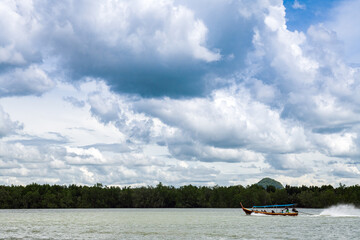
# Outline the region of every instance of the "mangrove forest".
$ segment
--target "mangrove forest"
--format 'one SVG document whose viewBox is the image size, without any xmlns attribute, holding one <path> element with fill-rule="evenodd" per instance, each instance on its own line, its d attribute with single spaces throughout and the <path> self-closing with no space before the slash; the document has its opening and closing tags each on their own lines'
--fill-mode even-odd
<svg viewBox="0 0 360 240">
<path fill-rule="evenodd" d="M 278 189 L 273 186 L 268 186 L 265 188 L 256 184 L 244 187 L 240 185 L 234 186 L 212 186 L 214 187 L 188 185 L 179 187 L 166 186 L 161 183 L 154 187 L 153 186 L 130 188 L 132 187 L 124 187 L 104 186 L 99 183 L 93 186 L 63 185 L 58 185 L 38 184 L 34 183 L 26 186 L 0 186 L 0 208 L 6 209 L 21 208 L 238 208 L 241 201 L 245 206 L 291 203 L 297 203 L 297 207 L 316 208 L 322 208 L 338 204 L 351 204 L 360 207 L 360 185 L 346 186 L 341 184 L 336 188 L 330 185 L 319 186 L 304 186 L 298 187 L 286 185 L 283 189 Z"/>
</svg>

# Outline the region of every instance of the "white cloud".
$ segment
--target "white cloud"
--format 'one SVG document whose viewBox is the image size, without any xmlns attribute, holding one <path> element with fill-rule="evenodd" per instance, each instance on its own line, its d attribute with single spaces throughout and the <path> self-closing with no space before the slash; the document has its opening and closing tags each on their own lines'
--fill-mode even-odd
<svg viewBox="0 0 360 240">
<path fill-rule="evenodd" d="M 359 178 L 360 176 L 360 171 L 358 167 L 349 165 L 347 164 L 342 164 L 338 163 L 333 165 L 332 173 L 336 176 L 343 178 Z"/>
<path fill-rule="evenodd" d="M 343 133 L 338 133 L 323 135 L 319 135 L 315 137 L 315 138 L 319 145 L 323 147 L 323 148 L 329 156 L 350 157 L 356 157 L 360 155 L 360 150 L 358 145 L 357 144 L 358 134 L 355 132 L 347 132 Z"/>
<path fill-rule="evenodd" d="M 44 159 L 43 159 L 41 154 L 37 148 L 32 146 L 24 146 L 23 144 L 19 143 L 10 144 L 8 143 L 0 142 L 0 156 L 3 160 L 12 163 L 10 162 L 15 162 L 20 164 L 24 162 L 31 163 L 43 162 L 46 160 Z"/>
<path fill-rule="evenodd" d="M 186 100 L 178 100 L 168 99 L 158 100 L 156 99 L 143 101 L 135 104 L 138 111 L 143 111 L 152 116 L 158 118 L 170 127 L 174 127 L 180 130 L 180 134 L 175 134 L 172 139 L 178 138 L 183 139 L 180 135 L 188 136 L 192 139 L 206 145 L 217 147 L 236 147 L 247 148 L 254 151 L 265 152 L 269 151 L 290 152 L 306 148 L 307 142 L 302 127 L 294 122 L 289 122 L 285 121 L 280 118 L 280 113 L 259 102 L 252 100 L 247 90 L 241 87 L 236 88 L 215 91 L 211 97 Z"/>
<path fill-rule="evenodd" d="M 305 174 L 303 173 L 309 173 L 314 172 L 312 168 L 313 164 L 311 161 L 307 161 L 308 159 L 303 155 L 305 154 L 269 154 L 267 157 L 268 162 L 277 170 L 283 170 L 287 171 L 288 170 L 293 171 L 296 175 L 301 176 Z"/>
<path fill-rule="evenodd" d="M 0 105 L 0 138 L 16 132 L 16 130 L 18 130 L 22 128 L 21 124 L 17 122 L 12 121 L 10 118 L 9 114 L 6 113 Z"/>
<path fill-rule="evenodd" d="M 166 0 L 156 1 L 146 1 L 139 0 L 135 1 L 111 1 L 99 2 L 93 1 L 85 3 L 77 1 L 73 3 L 78 6 L 73 9 L 68 8 L 68 3 L 65 2 L 56 6 L 47 6 L 49 11 L 53 12 L 52 25 L 47 27 L 52 28 L 56 31 L 51 31 L 55 41 L 61 45 L 65 51 L 78 51 L 74 45 L 79 47 L 81 51 L 88 50 L 90 54 L 98 54 L 95 50 L 86 48 L 95 45 L 101 48 L 108 57 L 112 56 L 110 49 L 115 50 L 119 58 L 129 54 L 128 50 L 139 57 L 146 55 L 155 50 L 159 54 L 166 58 L 176 56 L 189 55 L 195 58 L 209 62 L 219 60 L 220 56 L 217 52 L 210 50 L 206 47 L 206 40 L 207 28 L 201 20 L 196 18 L 191 10 L 185 7 Z M 58 10 L 60 7 L 68 10 L 65 16 Z M 79 27 L 89 25 L 93 26 L 79 31 Z"/>
<path fill-rule="evenodd" d="M 254 28 L 253 43 L 255 49 L 248 54 L 247 62 L 254 75 L 266 82 L 275 83 L 283 91 L 289 92 L 292 91 L 299 91 L 300 89 L 307 88 L 313 83 L 319 65 L 317 61 L 306 55 L 303 49 L 303 47 L 306 42 L 306 36 L 301 32 L 292 32 L 286 29 L 285 14 L 285 8 L 281 5 L 269 6 L 268 13 L 259 14 L 259 24 Z M 275 70 L 276 74 L 273 73 Z"/>
<path fill-rule="evenodd" d="M 92 148 L 86 149 L 70 147 L 66 147 L 67 155 L 65 158 L 68 164 L 81 165 L 104 164 L 107 162 L 103 155 L 102 154 L 98 149 Z"/>
<path fill-rule="evenodd" d="M 154 38 L 157 46 L 156 48 L 163 56 L 173 55 L 190 51 L 193 57 L 210 62 L 219 60 L 221 56 L 219 53 L 211 51 L 205 47 L 207 32 L 207 28 L 201 20 L 195 18 L 193 12 L 185 7 L 180 6 L 174 8 L 169 14 L 165 14 L 171 19 L 163 20 L 165 23 L 164 30 L 156 30 Z"/>
<path fill-rule="evenodd" d="M 294 0 L 294 2 L 292 6 L 294 9 L 300 9 L 305 10 L 306 9 L 306 5 L 305 4 L 301 4 L 298 0 Z"/>
<path fill-rule="evenodd" d="M 41 27 L 38 21 L 38 18 L 34 17 L 34 10 L 33 1 L 18 1 L 8 0 L 0 2 L 0 15 L 2 16 L 0 20 L 0 27 L 1 31 L 0 38 L 0 64 L 7 64 L 19 66 L 33 62 L 39 62 L 39 45 L 36 44 L 36 34 L 40 31 Z"/>
<path fill-rule="evenodd" d="M 0 97 L 8 96 L 21 95 L 19 96 L 26 95 L 40 95 L 50 90 L 55 86 L 55 82 L 49 78 L 45 72 L 37 65 L 32 65 L 25 69 L 21 68 L 16 68 L 7 72 L 0 74 Z"/>
<path fill-rule="evenodd" d="M 168 77 L 178 82 L 178 76 L 173 72 L 180 68 L 184 69 L 183 74 L 187 75 L 198 74 L 200 68 L 194 67 L 194 71 L 185 70 L 192 64 L 199 64 L 219 61 L 221 57 L 220 50 L 208 46 L 207 39 L 208 29 L 202 20 L 198 18 L 191 9 L 169 0 L 153 1 L 138 0 L 134 1 L 68 1 L 55 3 L 36 1 L 24 1 L 9 0 L 0 3 L 0 12 L 2 17 L 0 21 L 0 65 L 6 66 L 0 73 L 4 71 L 10 73 L 27 72 L 36 68 L 39 76 L 40 72 L 46 75 L 50 68 L 57 77 L 64 77 L 73 82 L 87 76 L 102 77 L 120 92 L 138 92 L 141 88 L 144 94 L 153 94 L 150 89 L 144 87 L 144 81 L 152 76 L 158 79 L 152 84 L 159 85 L 167 83 L 159 72 L 167 72 Z M 50 82 L 43 79 L 42 84 L 37 85 L 40 89 L 29 89 L 29 85 L 36 86 L 32 79 L 28 81 L 22 78 L 21 82 L 28 87 L 26 93 L 18 92 L 11 90 L 13 85 L 8 84 L 8 89 L 2 89 L 1 95 L 39 94 L 43 91 L 49 90 Z M 142 67 L 148 71 L 133 72 L 131 68 Z M 192 91 L 189 87 L 184 87 L 181 93 Z M 172 88 L 170 83 L 160 94 L 164 94 L 166 89 Z M 14 75 L 3 77 L 3 83 Z"/>
<path fill-rule="evenodd" d="M 345 5 L 340 6 L 334 22 L 311 26 L 307 32 L 289 31 L 286 26 L 285 11 L 282 1 L 197 2 L 189 1 L 138 1 L 70 1 L 51 3 L 36 1 L 4 1 L 0 3 L 0 28 L 0 95 L 4 110 L 0 107 L 0 181 L 7 184 L 37 182 L 92 184 L 99 182 L 109 185 L 140 185 L 155 184 L 159 181 L 171 184 L 244 184 L 268 175 L 291 184 L 315 184 L 343 182 L 351 183 L 358 175 L 360 101 L 360 69 L 348 65 L 344 58 L 343 47 L 354 39 L 343 29 Z M 188 95 L 178 89 L 187 86 L 197 93 Z M 295 0 L 293 8 L 306 7 Z M 347 5 L 354 7 L 357 3 L 348 0 Z M 205 86 L 207 91 L 197 91 Z"/>
<path fill-rule="evenodd" d="M 345 50 L 346 57 L 345 60 L 350 63 L 360 63 L 360 48 L 358 42 L 360 36 L 360 32 L 359 28 L 355 27 L 356 23 L 360 21 L 360 17 L 357 10 L 358 10 L 360 6 L 360 2 L 356 0 L 351 0 L 347 1 L 343 1 L 339 2 L 339 4 L 335 6 L 330 15 L 331 16 L 330 20 L 325 25 L 336 32 L 339 39 L 344 42 L 343 46 Z"/>
<path fill-rule="evenodd" d="M 0 63 L 20 64 L 24 64 L 25 62 L 25 61 L 22 55 L 14 49 L 14 45 L 8 45 L 4 47 L 0 47 Z"/>
</svg>

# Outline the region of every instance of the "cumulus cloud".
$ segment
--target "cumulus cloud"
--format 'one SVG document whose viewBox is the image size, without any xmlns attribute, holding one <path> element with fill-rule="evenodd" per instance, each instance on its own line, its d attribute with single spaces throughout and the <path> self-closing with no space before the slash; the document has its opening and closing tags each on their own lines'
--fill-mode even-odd
<svg viewBox="0 0 360 240">
<path fill-rule="evenodd" d="M 360 176 L 360 172 L 359 168 L 353 165 L 343 164 L 336 163 L 338 164 L 334 164 L 332 171 L 333 174 L 338 177 L 343 178 L 359 178 Z"/>
<path fill-rule="evenodd" d="M 124 135 L 128 137 L 130 141 L 140 141 L 140 143 L 145 143 L 150 141 L 156 141 L 161 133 L 164 124 L 157 120 L 151 118 L 140 112 L 135 112 L 132 106 L 135 99 L 131 97 L 129 99 L 125 96 L 119 96 L 110 92 L 108 88 L 105 85 L 101 90 L 93 92 L 89 94 L 88 101 L 92 115 L 105 124 L 114 124 Z"/>
<path fill-rule="evenodd" d="M 55 82 L 51 80 L 48 76 L 40 67 L 35 65 L 32 65 L 25 69 L 21 68 L 17 68 L 10 70 L 6 72 L 0 73 L 0 97 L 9 96 L 14 96 L 19 95 L 17 96 L 32 95 L 40 95 L 47 91 L 51 89 L 55 86 Z"/>
<path fill-rule="evenodd" d="M 22 128 L 22 125 L 18 122 L 15 121 L 15 122 L 11 120 L 9 114 L 6 113 L 0 105 L 0 138 L 16 132 L 18 130 Z"/>
<path fill-rule="evenodd" d="M 42 25 L 36 15 L 36 11 L 33 1 L 2 1 L 0 4 L 0 16 L 1 14 L 0 25 L 1 30 L 0 37 L 0 97 L 19 95 L 39 95 L 54 87 L 54 82 L 48 77 L 46 72 L 41 64 L 46 56 L 42 53 L 44 45 L 43 41 L 38 41 L 38 35 L 42 30 Z"/>
<path fill-rule="evenodd" d="M 160 119 L 169 125 L 182 130 L 184 134 L 196 140 L 211 146 L 223 148 L 242 147 L 261 152 L 273 151 L 286 152 L 304 148 L 306 145 L 306 139 L 301 125 L 296 125 L 296 123 L 283 121 L 280 117 L 279 112 L 273 110 L 267 106 L 252 99 L 246 89 L 240 88 L 234 88 L 215 91 L 211 97 L 187 100 L 180 100 L 168 99 L 160 100 L 154 99 L 150 101 L 148 100 L 135 104 L 138 110 L 149 114 Z"/>
<path fill-rule="evenodd" d="M 50 36 L 46 42 L 51 50 L 51 54 L 59 57 L 59 62 L 71 73 L 75 79 L 85 76 L 100 77 L 104 78 L 114 90 L 121 92 L 139 93 L 144 95 L 173 94 L 178 95 L 199 93 L 202 89 L 193 88 L 193 85 L 201 86 L 204 74 L 204 65 L 221 60 L 221 53 L 215 47 L 207 46 L 207 28 L 201 19 L 197 18 L 191 9 L 171 1 L 107 1 L 103 2 L 91 1 L 70 1 L 54 4 L 39 4 L 37 14 L 47 20 L 40 23 L 44 26 L 44 34 Z M 142 71 L 136 71 L 139 67 Z"/>
<path fill-rule="evenodd" d="M 336 7 L 334 7 L 331 13 L 331 18 L 326 22 L 326 26 L 334 30 L 337 34 L 340 40 L 344 42 L 343 46 L 345 51 L 346 57 L 346 61 L 350 63 L 354 63 L 358 65 L 360 62 L 360 58 L 359 56 L 360 52 L 360 48 L 357 43 L 360 36 L 360 30 L 355 27 L 351 27 L 353 23 L 359 22 L 360 18 L 357 10 L 360 6 L 360 2 L 355 0 L 354 0 L 340 2 Z"/>
<path fill-rule="evenodd" d="M 236 162 L 259 161 L 264 158 L 262 153 L 273 152 L 285 153 L 302 151 L 309 146 L 303 127 L 295 122 L 282 120 L 280 115 L 280 111 L 271 109 L 266 105 L 253 99 L 250 93 L 245 87 L 235 87 L 217 90 L 207 98 L 187 99 L 183 100 L 166 98 L 162 99 L 139 99 L 125 98 L 114 95 L 107 90 L 91 93 L 88 102 L 93 115 L 106 124 L 113 124 L 133 142 L 143 143 L 155 143 L 167 146 L 172 156 L 185 160 L 198 160 L 208 162 Z"/>
<path fill-rule="evenodd" d="M 346 1 L 336 8 L 333 22 L 311 25 L 306 32 L 288 30 L 284 1 L 167 1 L 72 1 L 52 2 L 32 1 L 22 2 L 14 0 L 0 3 L 0 27 L 4 28 L 0 35 L 0 95 L 11 110 L 11 99 L 21 102 L 17 96 L 37 96 L 38 101 L 50 101 L 43 114 L 51 123 L 34 131 L 31 140 L 19 135 L 12 141 L 6 139 L 22 125 L 11 120 L 9 115 L 0 108 L 0 135 L 2 142 L 0 167 L 9 166 L 7 171 L 4 167 L 0 175 L 11 177 L 21 176 L 25 179 L 70 183 L 75 182 L 90 184 L 97 182 L 120 184 L 147 184 L 159 181 L 170 183 L 239 183 L 238 177 L 252 179 L 267 174 L 292 182 L 306 181 L 320 183 L 322 178 L 333 182 L 337 179 L 352 178 L 358 176 L 359 138 L 360 73 L 358 67 L 348 64 L 348 43 L 354 39 L 339 29 L 349 22 L 343 13 L 357 6 L 355 1 Z M 27 129 L 41 124 L 32 124 L 29 116 L 23 117 Z M 305 10 L 301 1 L 294 1 L 293 8 Z M 60 120 L 48 117 L 50 106 Z M 47 138 L 48 132 L 62 132 L 57 137 Z M 15 111 L 11 112 L 20 120 L 22 115 Z M 71 90 L 64 82 L 75 84 Z M 11 150 L 16 156 L 7 152 L 7 145 Z"/>
<path fill-rule="evenodd" d="M 253 38 L 255 50 L 247 55 L 252 77 L 277 87 L 277 92 L 280 96 L 274 99 L 282 105 L 282 118 L 295 119 L 303 123 L 306 127 L 321 128 L 337 128 L 341 125 L 346 126 L 357 121 L 358 117 L 356 100 L 359 93 L 359 76 L 358 69 L 347 66 L 343 59 L 343 54 L 336 33 L 320 25 L 310 27 L 306 34 L 297 31 L 293 32 L 286 29 L 284 17 L 284 9 L 280 6 L 270 6 L 270 11 L 262 16 L 265 24 L 258 27 Z M 274 106 L 279 106 L 277 102 L 267 102 Z M 248 69 L 244 75 L 249 73 Z"/>
<path fill-rule="evenodd" d="M 86 165 L 95 164 L 101 164 L 105 163 L 105 160 L 103 156 L 99 150 L 94 148 L 85 149 L 81 148 L 74 148 L 68 147 L 66 148 L 67 154 L 66 161 L 70 164 Z"/>
<path fill-rule="evenodd" d="M 241 9 L 240 14 L 256 23 L 254 25 L 252 38 L 253 50 L 248 52 L 244 68 L 228 81 L 236 84 L 212 92 L 206 97 L 186 99 L 158 98 L 140 100 L 127 104 L 127 108 L 137 114 L 144 113 L 152 118 L 145 117 L 148 125 L 138 126 L 151 132 L 152 125 L 151 118 L 158 120 L 163 124 L 160 139 L 168 148 L 173 157 L 185 160 L 212 162 L 245 162 L 251 159 L 255 162 L 266 161 L 278 171 L 298 172 L 299 176 L 311 173 L 309 168 L 302 168 L 299 154 L 319 150 L 327 156 L 333 157 L 357 154 L 357 107 L 355 103 L 359 84 L 357 70 L 346 65 L 343 61 L 337 38 L 332 31 L 320 26 L 310 27 L 307 33 L 289 31 L 286 27 L 284 6 L 279 2 L 272 5 L 263 4 L 262 7 L 254 8 L 250 4 Z M 100 116 L 106 123 L 107 113 L 121 113 L 119 105 L 115 103 L 106 114 L 93 111 L 94 115 Z M 110 114 L 115 122 L 125 118 Z M 125 129 L 129 126 L 118 124 L 119 129 Z M 101 103 L 102 108 L 108 105 Z M 128 116 L 126 122 L 133 117 Z M 328 145 L 324 139 L 329 139 Z"/>
<path fill-rule="evenodd" d="M 1 47 L 0 50 L 0 63 L 5 63 L 17 65 L 15 64 L 21 64 L 25 63 L 25 61 L 22 55 L 14 49 L 14 45 L 6 45 L 8 46 Z"/>
<path fill-rule="evenodd" d="M 18 62 L 23 67 L 43 61 L 50 63 L 50 68 L 60 67 L 75 81 L 87 76 L 104 78 L 114 91 L 122 93 L 134 93 L 146 96 L 191 96 L 205 94 L 225 82 L 217 83 L 212 80 L 223 73 L 229 75 L 242 64 L 248 48 L 251 44 L 252 20 L 239 18 L 237 14 L 244 4 L 235 2 L 221 4 L 214 2 L 206 3 L 208 7 L 220 12 L 210 16 L 202 7 L 188 1 L 174 2 L 169 0 L 157 1 L 106 1 L 101 3 L 94 1 L 67 1 L 57 4 L 31 1 L 26 4 L 12 1 L 2 7 L 10 15 L 6 19 L 16 24 L 11 28 L 7 27 L 9 33 L 1 36 L 7 44 L 0 45 L 2 59 L 7 60 L 6 67 L 12 62 Z M 230 19 L 222 17 L 231 11 Z M 22 39 L 28 39 L 25 43 Z"/>
<path fill-rule="evenodd" d="M 8 184 L 14 182 L 17 184 L 25 184 L 29 182 L 67 184 L 74 183 L 92 185 L 97 182 L 101 182 L 107 185 L 134 186 L 156 184 L 160 181 L 175 185 L 193 183 L 199 183 L 204 181 L 204 176 L 213 180 L 216 179 L 216 174 L 220 172 L 212 168 L 196 164 L 187 164 L 183 162 L 168 160 L 160 160 L 157 158 L 148 156 L 142 151 L 137 148 L 128 148 L 127 151 L 113 151 L 112 147 L 100 152 L 104 146 L 81 147 L 79 146 L 68 147 L 68 146 L 50 143 L 44 148 L 40 145 L 25 145 L 19 142 L 15 143 L 2 141 L 0 143 L 0 182 Z M 194 178 L 195 173 L 198 177 Z"/>
<path fill-rule="evenodd" d="M 116 90 L 122 92 L 140 93 L 146 95 L 179 95 L 200 94 L 204 89 L 203 78 L 205 74 L 204 67 L 213 62 L 219 61 L 222 57 L 220 51 L 214 46 L 208 46 L 207 41 L 208 29 L 202 20 L 196 17 L 192 10 L 182 5 L 167 0 L 159 1 L 107 1 L 103 2 L 91 1 L 66 1 L 54 4 L 49 2 L 33 1 L 24 2 L 14 0 L 0 3 L 0 10 L 2 18 L 0 24 L 2 31 L 0 35 L 0 71 L 25 71 L 31 65 L 36 65 L 45 61 L 57 66 L 62 66 L 65 72 L 70 73 L 74 80 L 81 79 L 85 76 L 102 77 Z M 140 67 L 141 71 L 133 70 Z"/>
<path fill-rule="evenodd" d="M 0 147 L 1 157 L 3 161 L 17 162 L 20 163 L 24 162 L 33 163 L 45 161 L 42 159 L 41 155 L 37 148 L 32 146 L 26 146 L 20 143 L 10 144 L 4 143 L 2 142 Z"/>
<path fill-rule="evenodd" d="M 2 30 L 0 36 L 0 69 L 5 66 L 22 66 L 33 63 L 39 63 L 41 60 L 40 46 L 37 44 L 36 39 L 37 34 L 41 29 L 41 25 L 36 17 L 33 1 L 16 1 L 10 0 L 0 2 L 0 14 L 2 17 L 0 20 L 0 27 Z"/>
</svg>

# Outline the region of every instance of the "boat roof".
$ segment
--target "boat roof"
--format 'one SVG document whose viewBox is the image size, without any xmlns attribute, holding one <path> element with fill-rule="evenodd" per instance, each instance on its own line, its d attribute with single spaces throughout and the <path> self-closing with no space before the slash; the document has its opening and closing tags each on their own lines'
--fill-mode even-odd
<svg viewBox="0 0 360 240">
<path fill-rule="evenodd" d="M 285 204 L 281 205 L 273 205 L 259 206 L 253 206 L 253 208 L 267 208 L 278 207 L 282 207 L 293 206 L 296 204 Z"/>
</svg>

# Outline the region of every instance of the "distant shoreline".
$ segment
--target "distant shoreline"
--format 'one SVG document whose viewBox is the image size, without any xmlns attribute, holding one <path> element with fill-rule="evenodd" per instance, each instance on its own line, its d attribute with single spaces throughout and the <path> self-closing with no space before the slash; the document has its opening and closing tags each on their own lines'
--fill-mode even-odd
<svg viewBox="0 0 360 240">
<path fill-rule="evenodd" d="M 134 188 L 128 187 L 109 187 L 98 184 L 90 187 L 86 186 L 71 185 L 65 186 L 60 185 L 38 184 L 34 183 L 26 186 L 0 186 L 0 209 L 21 209 L 64 208 L 240 208 L 239 201 L 245 206 L 290 203 L 296 203 L 297 207 L 310 208 L 323 208 L 338 204 L 351 204 L 355 206 L 360 206 L 360 185 L 349 186 L 341 185 L 336 188 L 330 185 L 324 185 L 320 187 L 314 186 L 307 187 L 307 186 L 296 187 L 287 185 L 284 189 L 279 189 L 269 186 L 266 189 L 256 184 L 244 187 L 240 185 L 234 186 L 215 186 L 211 187 L 187 185 L 176 188 L 172 186 L 165 186 L 160 183 L 156 186 L 138 187 Z"/>
</svg>

